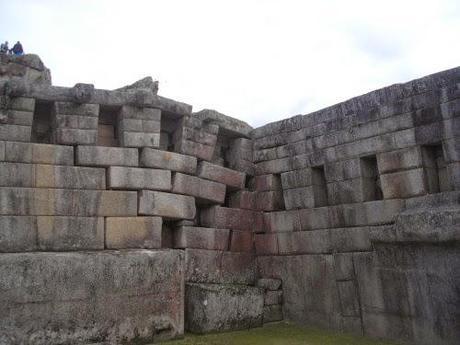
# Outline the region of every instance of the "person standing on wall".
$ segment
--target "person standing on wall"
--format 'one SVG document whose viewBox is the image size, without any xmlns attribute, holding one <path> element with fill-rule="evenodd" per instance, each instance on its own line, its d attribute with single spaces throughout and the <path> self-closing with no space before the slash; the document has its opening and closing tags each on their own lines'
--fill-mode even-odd
<svg viewBox="0 0 460 345">
<path fill-rule="evenodd" d="M 9 50 L 8 41 L 5 41 L 5 43 L 2 43 L 0 46 L 0 54 L 7 54 Z"/>
<path fill-rule="evenodd" d="M 13 47 L 11 51 L 12 51 L 13 54 L 19 56 L 24 54 L 23 48 L 21 43 L 18 41 Z"/>
</svg>

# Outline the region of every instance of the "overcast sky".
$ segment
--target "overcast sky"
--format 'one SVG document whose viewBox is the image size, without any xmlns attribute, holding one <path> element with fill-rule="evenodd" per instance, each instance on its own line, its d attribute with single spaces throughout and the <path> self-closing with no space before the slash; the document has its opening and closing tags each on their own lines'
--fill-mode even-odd
<svg viewBox="0 0 460 345">
<path fill-rule="evenodd" d="M 191 104 L 196 112 L 204 107 L 214 109 L 257 126 L 298 114 L 304 114 L 393 83 L 402 82 L 460 65 L 460 0 L 424 0 L 347 1 L 233 0 L 229 1 L 171 0 L 158 1 L 70 0 L 0 0 L 0 40 L 21 41 L 26 52 L 39 54 L 51 71 L 54 85 L 71 86 L 78 82 L 93 83 L 98 88 L 113 89 L 133 82 L 148 75 L 160 81 L 160 95 Z"/>
</svg>

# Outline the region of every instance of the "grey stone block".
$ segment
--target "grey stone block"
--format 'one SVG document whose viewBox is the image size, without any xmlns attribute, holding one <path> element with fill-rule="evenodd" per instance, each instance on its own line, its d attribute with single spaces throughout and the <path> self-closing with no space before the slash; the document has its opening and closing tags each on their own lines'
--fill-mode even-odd
<svg viewBox="0 0 460 345">
<path fill-rule="evenodd" d="M 223 204 L 225 200 L 226 186 L 221 183 L 210 181 L 194 176 L 187 175 L 179 173 L 175 173 L 173 177 L 172 191 L 173 193 L 182 194 L 188 195 L 196 197 L 197 202 L 208 203 L 216 203 Z"/>
<path fill-rule="evenodd" d="M 171 190 L 171 172 L 167 170 L 126 167 L 112 167 L 114 166 L 108 168 L 107 172 L 108 176 L 108 187 L 112 189 L 122 189 L 133 190 L 149 189 L 163 191 L 167 191 Z"/>
<path fill-rule="evenodd" d="M 70 146 L 65 146 L 45 144 L 10 142 L 5 142 L 5 161 L 14 162 L 43 164 L 66 165 L 73 165 L 74 161 L 74 149 Z"/>
<path fill-rule="evenodd" d="M 451 139 L 445 140 L 442 145 L 445 159 L 447 163 L 460 161 L 460 138 L 453 138 Z"/>
<path fill-rule="evenodd" d="M 278 243 L 280 254 L 317 254 L 332 253 L 333 247 L 329 231 L 325 229 L 326 230 L 303 231 L 278 233 Z"/>
<path fill-rule="evenodd" d="M 133 119 L 142 120 L 161 121 L 161 110 L 152 108 L 144 107 L 140 107 L 124 105 L 120 112 L 120 119 Z"/>
<path fill-rule="evenodd" d="M 263 294 L 260 289 L 253 287 L 237 285 L 195 284 L 187 283 L 186 288 L 185 308 L 186 330 L 195 333 L 203 333 L 244 329 L 262 326 L 263 310 Z"/>
<path fill-rule="evenodd" d="M 263 307 L 263 323 L 267 323 L 279 321 L 283 320 L 283 315 L 281 305 L 267 305 Z"/>
<path fill-rule="evenodd" d="M 255 209 L 261 211 L 270 211 L 281 210 L 286 209 L 282 191 L 267 191 L 263 192 L 255 192 Z"/>
<path fill-rule="evenodd" d="M 161 216 L 170 219 L 194 219 L 196 214 L 195 200 L 193 197 L 169 193 L 149 191 L 147 190 L 143 190 L 139 192 L 139 214 L 144 215 Z"/>
<path fill-rule="evenodd" d="M 67 115 L 78 115 L 83 116 L 98 117 L 99 113 L 99 104 L 81 104 L 69 102 L 55 102 L 55 110 L 56 114 Z"/>
<path fill-rule="evenodd" d="M 219 229 L 188 226 L 183 226 L 174 230 L 173 239 L 173 247 L 181 249 L 188 248 L 218 250 L 227 250 L 229 246 L 229 230 L 225 229 Z"/>
<path fill-rule="evenodd" d="M 98 118 L 96 117 L 81 116 L 73 115 L 56 115 L 54 119 L 54 124 L 57 128 L 80 129 L 89 129 L 98 130 Z"/>
<path fill-rule="evenodd" d="M 334 267 L 336 280 L 340 281 L 343 280 L 350 280 L 354 279 L 353 255 L 352 253 L 351 253 L 334 253 Z"/>
<path fill-rule="evenodd" d="M 20 97 L 14 97 L 10 99 L 10 109 L 12 109 L 21 111 L 32 112 L 33 114 L 35 107 L 35 100 L 34 98 Z"/>
<path fill-rule="evenodd" d="M 343 252 L 347 252 L 368 251 L 372 250 L 369 233 L 370 229 L 367 227 L 359 227 L 355 228 L 345 228 L 331 229 L 330 232 L 331 240 L 334 251 L 338 253 Z"/>
<path fill-rule="evenodd" d="M 109 249 L 143 248 L 150 249 L 157 249 L 162 247 L 162 218 L 158 217 L 106 217 L 105 234 L 105 247 Z"/>
<path fill-rule="evenodd" d="M 284 190 L 283 193 L 285 206 L 287 211 L 288 210 L 306 208 L 311 208 L 315 207 L 315 204 L 313 192 L 313 186 L 305 187 Z"/>
<path fill-rule="evenodd" d="M 36 216 L 37 228 L 38 249 L 46 251 L 63 251 L 86 250 L 100 250 L 104 249 L 104 217 L 97 218 L 91 217 L 66 217 L 44 216 Z"/>
<path fill-rule="evenodd" d="M 244 173 L 240 172 L 230 169 L 206 162 L 199 162 L 197 169 L 197 175 L 198 177 L 225 184 L 227 186 L 232 189 L 243 189 L 245 186 L 245 180 L 246 176 Z"/>
<path fill-rule="evenodd" d="M 267 255 L 279 255 L 278 240 L 277 233 L 263 233 L 261 234 L 255 234 L 255 251 L 258 256 Z"/>
<path fill-rule="evenodd" d="M 254 253 L 254 233 L 245 231 L 232 230 L 230 234 L 229 250 L 233 252 L 243 252 Z"/>
<path fill-rule="evenodd" d="M 265 232 L 283 232 L 296 231 L 301 229 L 301 224 L 298 210 L 292 210 L 290 211 L 281 211 L 266 213 L 265 212 L 263 216 L 264 220 L 264 228 Z"/>
<path fill-rule="evenodd" d="M 215 147 L 213 146 L 203 144 L 188 140 L 182 139 L 183 140 L 176 141 L 174 147 L 174 151 L 179 152 L 186 155 L 194 156 L 198 158 L 203 160 L 208 161 L 212 160 L 214 152 Z"/>
<path fill-rule="evenodd" d="M 137 192 L 117 191 L 76 190 L 66 189 L 24 188 L 16 188 L 0 187 L 0 214 L 7 215 L 75 216 L 137 216 Z"/>
<path fill-rule="evenodd" d="M 141 166 L 164 169 L 173 171 L 182 172 L 188 174 L 195 174 L 197 165 L 197 159 L 194 157 L 171 152 L 164 151 L 148 148 L 143 148 L 141 152 L 140 161 Z"/>
<path fill-rule="evenodd" d="M 213 206 L 208 208 L 202 209 L 200 214 L 201 224 L 208 227 L 229 229 L 253 232 L 261 232 L 263 227 L 263 218 L 262 213 L 250 210 L 236 209 L 217 206 Z"/>
<path fill-rule="evenodd" d="M 282 188 L 281 183 L 281 179 L 279 175 L 269 174 L 267 175 L 255 176 L 254 181 L 254 190 L 262 192 L 263 191 L 274 191 L 281 190 Z"/>
<path fill-rule="evenodd" d="M 127 131 L 121 131 L 119 135 L 120 146 L 127 147 L 149 147 L 158 148 L 160 145 L 160 133 L 131 132 Z"/>
<path fill-rule="evenodd" d="M 282 297 L 283 293 L 280 289 L 279 291 L 265 291 L 264 296 L 264 305 L 269 305 L 282 304 Z"/>
<path fill-rule="evenodd" d="M 32 126 L 33 118 L 33 112 L 25 111 L 13 110 L 9 110 L 8 113 L 8 123 L 12 125 L 31 126 Z"/>
<path fill-rule="evenodd" d="M 74 145 L 96 145 L 97 141 L 97 130 L 80 129 L 62 128 L 57 128 L 54 132 L 54 140 L 57 144 Z"/>
<path fill-rule="evenodd" d="M 404 198 L 419 196 L 427 193 L 427 187 L 425 181 L 424 169 L 419 168 L 400 172 L 380 175 L 383 194 L 385 199 Z"/>
<path fill-rule="evenodd" d="M 0 255 L 1 303 L 3 312 L 0 316 L 0 334 L 5 343 L 28 343 L 32 338 L 37 345 L 51 344 L 105 342 L 113 344 L 123 339 L 128 342 L 140 341 L 148 343 L 183 335 L 184 282 L 183 255 L 180 251 L 154 251 L 136 250 L 119 252 L 30 253 L 8 254 Z"/>
<path fill-rule="evenodd" d="M 102 167 L 111 166 L 138 166 L 138 150 L 134 148 L 117 148 L 113 147 L 91 146 L 78 146 L 76 149 L 76 162 L 78 165 L 97 166 L 104 166 Z"/>
<path fill-rule="evenodd" d="M 28 216 L 29 217 L 11 216 L 0 216 L 0 252 L 18 252 L 33 251 L 37 250 L 37 226 L 36 217 Z"/>
<path fill-rule="evenodd" d="M 4 161 L 5 159 L 5 142 L 1 141 L 0 142 L 0 161 Z"/>
<path fill-rule="evenodd" d="M 6 124 L 2 124 L 0 127 L 0 140 L 9 141 L 30 142 L 31 138 L 31 126 L 10 125 Z"/>
<path fill-rule="evenodd" d="M 423 163 L 421 149 L 418 145 L 414 147 L 411 147 L 400 150 L 382 153 L 377 156 L 379 171 L 380 174 L 390 173 L 395 171 L 402 170 L 417 168 L 421 167 Z"/>
<path fill-rule="evenodd" d="M 343 316 L 360 316 L 360 308 L 358 296 L 358 292 L 354 282 L 352 281 L 339 281 L 337 283 L 340 301 L 341 307 L 341 311 Z"/>
<path fill-rule="evenodd" d="M 158 133 L 160 133 L 161 125 L 160 121 L 152 120 L 132 119 L 127 118 L 121 119 L 118 123 L 118 130 L 124 132 L 124 131 L 133 132 Z"/>
<path fill-rule="evenodd" d="M 251 253 L 221 251 L 194 249 L 185 249 L 186 282 L 203 283 L 228 284 L 235 284 L 254 285 L 256 278 L 255 254 Z"/>
</svg>

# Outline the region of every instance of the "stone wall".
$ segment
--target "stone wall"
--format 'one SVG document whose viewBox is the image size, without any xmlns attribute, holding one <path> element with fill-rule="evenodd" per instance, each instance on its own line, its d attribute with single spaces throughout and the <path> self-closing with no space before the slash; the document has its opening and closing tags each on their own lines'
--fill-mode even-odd
<svg viewBox="0 0 460 345">
<path fill-rule="evenodd" d="M 453 69 L 404 84 L 390 86 L 308 115 L 294 117 L 253 129 L 245 123 L 209 109 L 193 113 L 191 106 L 157 95 L 158 85 L 150 77 L 115 91 L 101 90 L 82 83 L 70 88 L 51 86 L 49 72 L 36 56 L 2 58 L 0 73 L 0 300 L 0 343 L 27 344 L 151 342 L 183 335 L 184 330 L 201 333 L 254 327 L 284 318 L 298 323 L 419 344 L 458 344 L 460 265 L 459 245 L 460 159 L 460 69 Z"/>
</svg>

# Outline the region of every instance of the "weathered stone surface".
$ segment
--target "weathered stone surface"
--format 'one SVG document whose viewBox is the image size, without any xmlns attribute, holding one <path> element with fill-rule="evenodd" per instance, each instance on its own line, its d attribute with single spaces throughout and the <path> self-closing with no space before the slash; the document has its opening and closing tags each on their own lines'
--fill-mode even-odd
<svg viewBox="0 0 460 345">
<path fill-rule="evenodd" d="M 279 321 L 283 320 L 283 317 L 281 305 L 274 304 L 276 305 L 267 305 L 263 307 L 263 322 L 266 323 L 272 322 Z"/>
<path fill-rule="evenodd" d="M 147 147 L 158 148 L 160 145 L 160 133 L 150 133 L 140 132 L 126 131 L 122 131 L 119 136 L 120 146 L 125 147 Z"/>
<path fill-rule="evenodd" d="M 241 190 L 243 191 L 238 191 L 231 194 L 229 200 L 229 207 L 232 208 L 236 208 L 247 209 L 252 210 L 256 208 L 256 192 L 246 191 L 248 190 Z"/>
<path fill-rule="evenodd" d="M 186 330 L 195 333 L 203 333 L 234 330 L 245 329 L 262 326 L 262 321 L 264 308 L 263 305 L 263 294 L 260 289 L 253 287 L 237 285 L 195 284 L 187 283 L 186 287 L 185 308 Z"/>
<path fill-rule="evenodd" d="M 0 163 L 0 186 L 32 187 L 41 188 L 55 188 L 78 189 L 105 189 L 106 185 L 104 169 L 79 167 L 33 164 L 13 163 Z"/>
<path fill-rule="evenodd" d="M 369 251 L 373 249 L 372 248 L 369 234 L 371 230 L 367 227 L 360 227 L 356 228 L 345 228 L 331 229 L 330 234 L 332 245 L 336 253 L 345 252 Z"/>
<path fill-rule="evenodd" d="M 86 253 L 34 253 L 4 254 L 0 255 L 0 287 L 2 291 L 0 298 L 3 311 L 0 316 L 0 329 L 1 339 L 7 344 L 35 343 L 40 344 L 84 343 L 97 341 L 117 344 L 121 339 L 128 342 L 135 341 L 152 342 L 177 336 L 183 334 L 184 325 L 183 310 L 184 281 L 183 254 L 179 251 L 138 251 Z M 52 289 L 48 282 L 52 282 Z"/>
<path fill-rule="evenodd" d="M 97 117 L 99 113 L 99 104 L 82 104 L 70 102 L 55 102 L 54 107 L 55 105 L 55 110 L 56 114 L 69 115 L 77 115 L 84 116 Z"/>
<path fill-rule="evenodd" d="M 138 158 L 138 150 L 133 148 L 117 148 L 113 147 L 91 146 L 78 146 L 76 149 L 76 162 L 78 165 L 97 166 L 138 166 L 139 161 Z"/>
<path fill-rule="evenodd" d="M 111 249 L 140 248 L 150 249 L 161 248 L 162 244 L 162 219 L 159 217 L 106 217 L 105 234 L 105 244 L 106 248 Z"/>
<path fill-rule="evenodd" d="M 382 153 L 377 156 L 378 163 L 379 173 L 382 174 L 394 172 L 400 170 L 413 169 L 421 167 L 423 163 L 422 158 L 422 153 L 420 147 L 414 146 L 416 147 L 412 147 L 400 150 Z"/>
<path fill-rule="evenodd" d="M 194 142 L 194 141 L 183 139 L 175 142 L 174 146 L 174 150 L 183 154 L 193 156 L 203 160 L 208 161 L 212 160 L 214 152 L 215 147 L 213 146 L 203 144 Z"/>
<path fill-rule="evenodd" d="M 126 105 L 121 108 L 120 115 L 121 119 L 133 119 L 144 120 L 161 121 L 161 110 L 153 108 L 146 107 L 128 106 Z"/>
<path fill-rule="evenodd" d="M 217 124 L 220 128 L 233 134 L 239 137 L 249 137 L 252 127 L 244 122 L 220 113 L 214 110 L 208 109 L 204 109 L 200 111 L 193 113 L 193 116 L 200 119 L 206 123 L 212 123 Z"/>
<path fill-rule="evenodd" d="M 296 209 L 291 211 L 282 211 L 265 213 L 263 214 L 264 222 L 264 232 L 275 232 L 294 231 L 299 230 L 302 228 L 300 220 L 299 213 Z"/>
<path fill-rule="evenodd" d="M 59 144 L 68 145 L 96 145 L 97 141 L 97 130 L 84 129 L 64 128 L 59 128 L 54 131 L 54 141 Z"/>
<path fill-rule="evenodd" d="M 276 291 L 280 289 L 282 284 L 282 280 L 281 279 L 269 278 L 262 278 L 257 280 L 257 286 L 265 290 L 274 291 Z"/>
<path fill-rule="evenodd" d="M 225 284 L 241 284 L 254 285 L 256 277 L 255 255 L 250 253 L 239 253 L 224 251 L 205 250 L 195 249 L 185 249 L 186 282 Z"/>
<path fill-rule="evenodd" d="M 182 172 L 188 174 L 195 174 L 197 165 L 197 159 L 194 157 L 171 152 L 158 150 L 149 148 L 143 148 L 141 152 L 140 161 L 140 165 L 146 167 L 159 168 L 178 172 Z"/>
<path fill-rule="evenodd" d="M 108 168 L 107 172 L 109 189 L 124 189 L 133 190 L 149 189 L 163 191 L 167 191 L 171 190 L 171 172 L 167 170 L 152 169 L 144 168 L 122 167 L 112 167 L 114 166 Z"/>
<path fill-rule="evenodd" d="M 92 217 L 66 217 L 44 216 L 36 216 L 37 246 L 39 250 L 52 251 L 94 250 L 102 250 L 104 247 L 104 218 L 100 217 L 96 218 Z"/>
<path fill-rule="evenodd" d="M 293 254 L 316 254 L 331 253 L 333 249 L 329 230 L 315 230 L 313 231 L 281 232 L 277 234 L 278 240 L 279 252 L 286 255 Z"/>
<path fill-rule="evenodd" d="M 254 190 L 259 191 L 269 191 L 273 190 L 275 191 L 280 190 L 282 189 L 281 184 L 281 179 L 279 175 L 269 174 L 270 175 L 265 175 L 255 176 L 254 179 Z"/>
<path fill-rule="evenodd" d="M 310 187 L 305 187 L 289 189 L 283 191 L 284 200 L 286 209 L 288 210 L 304 208 L 311 208 L 315 207 L 315 203 L 313 191 L 313 186 L 308 186 Z"/>
<path fill-rule="evenodd" d="M 37 248 L 37 226 L 36 217 L 28 216 L 29 217 L 13 216 L 0 216 L 0 252 L 12 252 L 35 251 Z"/>
<path fill-rule="evenodd" d="M 31 143 L 9 142 L 5 142 L 5 161 L 13 162 L 45 164 L 68 165 L 73 165 L 74 161 L 74 152 L 73 147 L 56 145 Z"/>
<path fill-rule="evenodd" d="M 188 226 L 183 226 L 174 230 L 173 243 L 174 248 L 178 248 L 182 249 L 187 248 L 203 249 L 218 250 L 227 250 L 229 245 L 229 230 L 225 229 L 219 229 Z"/>
<path fill-rule="evenodd" d="M 208 208 L 202 209 L 200 216 L 201 222 L 202 225 L 217 228 L 223 228 L 237 230 L 241 230 L 253 232 L 261 232 L 263 225 L 263 218 L 262 213 L 249 210 L 235 209 L 217 206 L 213 206 Z"/>
<path fill-rule="evenodd" d="M 254 252 L 254 234 L 250 232 L 246 231 L 242 231 L 232 230 L 230 234 L 229 250 L 233 252 Z"/>
<path fill-rule="evenodd" d="M 385 199 L 402 198 L 412 197 L 422 195 L 427 193 L 427 187 L 425 181 L 423 169 L 414 169 L 400 172 L 381 175 L 381 182 L 383 194 Z"/>
<path fill-rule="evenodd" d="M 233 189 L 243 189 L 245 185 L 245 174 L 237 171 L 206 162 L 200 162 L 197 169 L 197 176 L 206 179 L 217 182 L 222 183 Z"/>
<path fill-rule="evenodd" d="M 1 141 L 0 142 L 0 161 L 4 161 L 5 159 L 5 142 Z"/>
<path fill-rule="evenodd" d="M 226 188 L 224 184 L 216 182 L 210 181 L 194 176 L 187 175 L 180 173 L 174 173 L 173 177 L 172 192 L 174 193 L 188 195 L 196 197 L 198 202 L 209 203 L 216 203 L 223 204 L 225 200 Z"/>
<path fill-rule="evenodd" d="M 0 127 L 0 140 L 9 141 L 16 141 L 29 142 L 31 137 L 31 127 L 29 126 L 11 125 L 6 124 L 2 124 Z"/>
<path fill-rule="evenodd" d="M 279 291 L 265 291 L 264 296 L 264 305 L 270 305 L 281 304 L 282 302 L 282 294 L 283 294 L 281 290 L 277 290 Z"/>
<path fill-rule="evenodd" d="M 142 190 L 139 195 L 139 214 L 144 215 L 162 216 L 171 219 L 194 219 L 196 213 L 195 200 L 193 197 L 169 193 L 149 191 L 147 190 Z"/>
<path fill-rule="evenodd" d="M 62 216 L 137 216 L 137 193 L 124 191 L 106 191 L 84 190 L 60 189 L 30 188 L 16 188 L 0 187 L 0 215 L 23 215 Z"/>
</svg>

